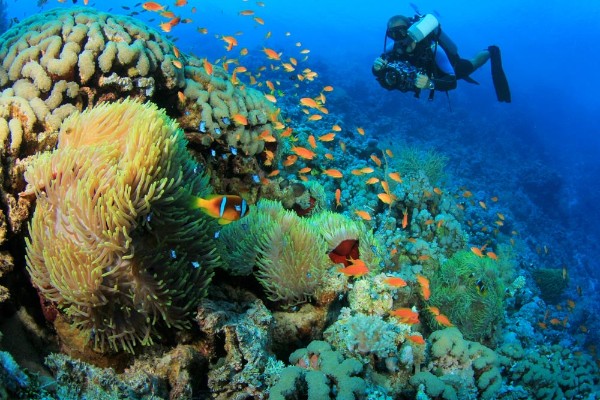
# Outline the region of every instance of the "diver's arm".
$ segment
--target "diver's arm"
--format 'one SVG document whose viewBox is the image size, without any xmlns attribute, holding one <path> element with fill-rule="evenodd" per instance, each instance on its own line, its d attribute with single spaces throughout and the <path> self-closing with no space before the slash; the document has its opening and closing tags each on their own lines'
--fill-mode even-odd
<svg viewBox="0 0 600 400">
<path fill-rule="evenodd" d="M 457 81 L 454 69 L 446 53 L 441 46 L 437 46 L 437 48 L 433 49 L 435 52 L 435 62 L 438 70 L 441 72 L 438 77 L 434 77 L 432 80 L 435 90 L 444 91 L 454 90 L 457 86 Z"/>
</svg>

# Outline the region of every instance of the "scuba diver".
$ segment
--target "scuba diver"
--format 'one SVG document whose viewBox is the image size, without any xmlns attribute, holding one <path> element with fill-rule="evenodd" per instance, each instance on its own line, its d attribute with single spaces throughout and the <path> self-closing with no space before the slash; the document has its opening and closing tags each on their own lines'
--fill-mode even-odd
<svg viewBox="0 0 600 400">
<path fill-rule="evenodd" d="M 436 17 L 431 14 L 421 15 L 417 14 L 414 18 L 398 15 L 391 17 L 388 22 L 384 44 L 384 53 L 374 61 L 372 71 L 381 86 L 389 90 L 396 89 L 404 92 L 413 91 L 418 98 L 421 90 L 430 89 L 429 99 L 432 100 L 435 91 L 448 91 L 457 88 L 457 79 L 463 79 L 470 83 L 479 84 L 469 76 L 491 58 L 492 77 L 498 101 L 511 103 L 511 95 L 507 80 L 502 67 L 500 49 L 496 46 L 490 46 L 476 55 L 470 60 L 460 58 L 457 47 L 442 30 Z M 388 48 L 387 43 L 388 38 L 393 39 L 393 45 Z"/>
</svg>

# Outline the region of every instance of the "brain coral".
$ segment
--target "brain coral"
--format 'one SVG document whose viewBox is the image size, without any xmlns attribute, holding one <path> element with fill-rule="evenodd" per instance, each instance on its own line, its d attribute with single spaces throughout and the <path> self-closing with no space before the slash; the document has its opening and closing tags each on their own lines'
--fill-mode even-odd
<svg viewBox="0 0 600 400">
<path fill-rule="evenodd" d="M 230 177 L 228 182 L 216 182 L 223 191 L 228 183 L 239 184 L 245 180 L 247 186 L 254 185 L 251 177 L 263 166 L 271 165 L 276 154 L 277 142 L 267 143 L 257 137 L 263 132 L 274 133 L 270 122 L 277 119 L 274 107 L 256 90 L 235 85 L 222 67 L 215 66 L 210 74 L 202 67 L 204 61 L 179 52 L 172 43 L 158 32 L 133 18 L 106 13 L 87 8 L 56 9 L 27 18 L 0 36 L 0 155 L 2 162 L 0 169 L 0 183 L 3 189 L 2 208 L 8 212 L 0 213 L 0 244 L 3 236 L 3 219 L 8 220 L 9 231 L 18 232 L 29 214 L 29 203 L 15 195 L 25 187 L 22 177 L 28 157 L 42 150 L 51 150 L 56 144 L 56 133 L 62 121 L 74 112 L 104 101 L 113 101 L 129 97 L 145 101 L 150 100 L 165 108 L 171 117 L 176 118 L 205 156 L 212 161 L 207 167 L 220 172 L 212 176 L 215 181 L 226 174 Z M 235 113 L 247 119 L 247 123 L 236 122 Z"/>
<path fill-rule="evenodd" d="M 218 260 L 212 241 L 215 223 L 189 207 L 191 195 L 207 196 L 207 179 L 188 153 L 183 133 L 174 122 L 155 106 L 129 100 L 121 102 L 99 105 L 83 113 L 76 113 L 64 122 L 58 135 L 59 145 L 54 152 L 37 155 L 25 175 L 28 185 L 25 196 L 35 193 L 37 205 L 29 228 L 31 237 L 27 242 L 27 268 L 38 291 L 57 308 L 61 317 L 66 319 L 83 332 L 96 350 L 121 349 L 132 351 L 135 344 L 151 344 L 164 326 L 181 330 L 189 326 L 189 318 L 204 294 Z"/>
</svg>

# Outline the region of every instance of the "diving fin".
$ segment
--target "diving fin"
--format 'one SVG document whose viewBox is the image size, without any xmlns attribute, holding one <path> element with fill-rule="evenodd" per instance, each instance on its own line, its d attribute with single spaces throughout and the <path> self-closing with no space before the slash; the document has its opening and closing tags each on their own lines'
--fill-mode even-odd
<svg viewBox="0 0 600 400">
<path fill-rule="evenodd" d="M 491 64 L 492 78 L 498 101 L 510 103 L 511 101 L 511 95 L 507 79 L 502 67 L 501 55 L 500 50 L 498 46 L 489 46 L 488 50 L 490 53 Z"/>
<path fill-rule="evenodd" d="M 468 82 L 469 83 L 479 85 L 479 82 L 478 82 L 469 76 L 464 76 L 466 77 L 460 78 Z"/>
</svg>

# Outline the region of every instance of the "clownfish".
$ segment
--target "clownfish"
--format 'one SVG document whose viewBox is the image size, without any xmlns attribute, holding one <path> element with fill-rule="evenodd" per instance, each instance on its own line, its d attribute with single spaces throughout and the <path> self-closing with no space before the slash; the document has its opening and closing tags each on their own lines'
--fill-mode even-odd
<svg viewBox="0 0 600 400">
<path fill-rule="evenodd" d="M 213 218 L 217 218 L 217 222 L 222 225 L 228 224 L 232 222 L 240 219 L 249 213 L 249 206 L 246 201 L 246 200 L 236 195 L 212 195 L 205 198 L 194 197 L 193 204 L 194 208 L 200 208 L 205 213 Z"/>
</svg>

